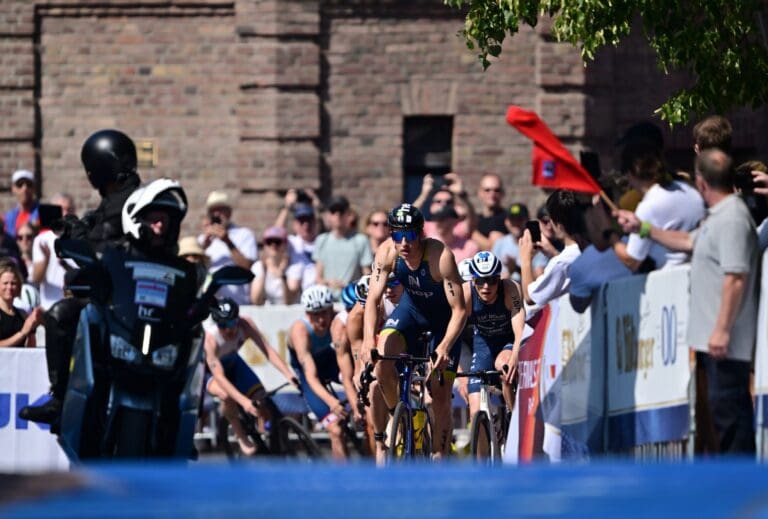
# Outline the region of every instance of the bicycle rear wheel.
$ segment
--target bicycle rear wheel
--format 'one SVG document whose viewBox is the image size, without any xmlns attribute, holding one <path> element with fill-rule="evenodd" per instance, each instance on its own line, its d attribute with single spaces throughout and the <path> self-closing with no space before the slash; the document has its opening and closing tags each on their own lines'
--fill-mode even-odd
<svg viewBox="0 0 768 519">
<path fill-rule="evenodd" d="M 471 435 L 470 451 L 473 458 L 477 461 L 490 461 L 491 457 L 491 428 L 489 418 L 485 411 L 479 411 L 474 414 L 471 423 L 470 433 Z"/>
<path fill-rule="evenodd" d="M 401 461 L 413 455 L 413 445 L 408 443 L 408 439 L 412 424 L 412 419 L 410 411 L 402 401 L 397 404 L 393 417 L 392 425 L 387 454 L 388 459 L 392 462 Z"/>
<path fill-rule="evenodd" d="M 308 461 L 321 458 L 322 456 L 320 449 L 307 430 L 295 420 L 290 417 L 284 417 L 278 422 L 280 442 L 282 446 L 282 450 L 288 457 Z"/>
<path fill-rule="evenodd" d="M 424 458 L 430 460 L 432 455 L 433 445 L 433 425 L 432 414 L 428 407 L 423 410 L 426 416 L 426 419 L 422 429 L 419 433 L 421 436 L 420 448 L 416 448 L 416 455 Z"/>
</svg>

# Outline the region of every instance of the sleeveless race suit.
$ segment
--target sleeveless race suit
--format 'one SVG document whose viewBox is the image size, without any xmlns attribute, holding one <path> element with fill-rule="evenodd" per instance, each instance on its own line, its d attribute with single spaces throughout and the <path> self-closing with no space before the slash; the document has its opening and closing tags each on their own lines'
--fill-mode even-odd
<svg viewBox="0 0 768 519">
<path fill-rule="evenodd" d="M 511 321 L 512 314 L 505 303 L 504 283 L 500 281 L 498 287 L 498 291 L 495 301 L 489 304 L 483 302 L 478 295 L 475 286 L 471 283 L 472 312 L 467 322 L 474 325 L 473 342 L 473 353 L 470 371 L 481 371 L 493 369 L 496 356 L 503 350 L 513 348 L 515 339 Z M 480 380 L 476 378 L 470 378 L 468 385 L 469 393 L 480 392 Z"/>
<path fill-rule="evenodd" d="M 445 293 L 443 283 L 434 280 L 430 272 L 427 249 L 417 268 L 413 270 L 408 267 L 403 258 L 397 257 L 393 273 L 405 289 L 398 305 L 386 321 L 381 334 L 399 333 L 405 340 L 407 351 L 414 355 L 425 355 L 424 350 L 420 351 L 419 337 L 423 332 L 432 331 L 433 341 L 429 347 L 431 352 L 444 337 L 452 312 Z M 461 350 L 458 340 L 451 348 L 449 353 L 451 361 L 447 369 L 455 373 Z M 462 290 L 457 284 L 456 290 Z"/>
<path fill-rule="evenodd" d="M 232 339 L 228 340 L 223 337 L 217 325 L 206 326 L 206 332 L 213 336 L 216 344 L 218 356 L 226 377 L 241 393 L 249 397 L 257 391 L 263 390 L 263 386 L 259 378 L 250 366 L 242 359 L 238 353 L 240 347 L 246 339 L 245 334 L 242 328 L 243 324 L 243 320 L 238 320 L 236 336 Z M 211 378 L 210 373 L 207 375 L 206 388 Z"/>
<path fill-rule="evenodd" d="M 302 318 L 302 322 L 308 331 L 310 343 L 310 352 L 316 367 L 316 372 L 321 383 L 325 384 L 330 381 L 338 382 L 340 378 L 340 372 L 336 358 L 336 353 L 332 343 L 330 330 L 323 336 L 317 336 L 308 321 Z M 306 403 L 319 421 L 326 425 L 333 420 L 329 406 L 311 389 L 305 374 L 292 346 L 289 350 L 291 365 L 297 374 L 299 378 Z"/>
</svg>

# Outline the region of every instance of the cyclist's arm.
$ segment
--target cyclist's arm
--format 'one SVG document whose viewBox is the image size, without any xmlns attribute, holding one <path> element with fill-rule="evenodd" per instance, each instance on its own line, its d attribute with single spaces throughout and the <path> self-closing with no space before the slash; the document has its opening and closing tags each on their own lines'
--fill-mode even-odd
<svg viewBox="0 0 768 519">
<path fill-rule="evenodd" d="M 276 368 L 285 376 L 287 380 L 292 381 L 297 377 L 276 350 L 268 344 L 266 340 L 251 318 L 247 317 L 242 317 L 246 337 L 251 339 L 262 352 L 270 363 Z"/>
<path fill-rule="evenodd" d="M 394 256 L 396 252 L 392 241 L 389 239 L 378 247 L 374 261 L 374 270 L 371 276 L 369 284 L 369 290 L 365 307 L 363 345 L 361 353 L 361 357 L 365 363 L 369 358 L 371 349 L 375 348 L 375 340 L 379 318 L 379 309 L 386 286 L 387 279 L 394 263 Z"/>
<path fill-rule="evenodd" d="M 300 320 L 293 324 L 290 334 L 290 343 L 294 350 L 296 357 L 302 368 L 310 389 L 332 409 L 339 404 L 338 400 L 335 395 L 332 395 L 322 383 L 317 374 L 317 369 L 311 354 L 309 336 L 306 328 Z"/>
<path fill-rule="evenodd" d="M 246 406 L 250 402 L 247 397 L 240 392 L 227 378 L 223 368 L 218 357 L 215 338 L 210 333 L 206 332 L 204 341 L 205 359 L 209 369 L 213 377 L 219 386 L 226 394 L 230 398 L 242 406 Z"/>
<path fill-rule="evenodd" d="M 346 328 L 342 322 L 335 318 L 331 325 L 331 332 L 336 354 L 336 359 L 341 375 L 342 382 L 348 402 L 354 404 L 357 400 L 357 392 L 353 382 L 354 370 L 354 366 L 351 351 L 351 346 L 346 332 Z"/>
<path fill-rule="evenodd" d="M 439 258 L 439 267 L 440 277 L 442 278 L 446 297 L 451 308 L 451 316 L 447 326 L 445 335 L 441 343 L 437 345 L 436 350 L 448 355 L 451 347 L 456 341 L 460 335 L 466 323 L 467 313 L 461 279 L 454 256 L 451 250 L 441 244 L 442 251 Z"/>
</svg>

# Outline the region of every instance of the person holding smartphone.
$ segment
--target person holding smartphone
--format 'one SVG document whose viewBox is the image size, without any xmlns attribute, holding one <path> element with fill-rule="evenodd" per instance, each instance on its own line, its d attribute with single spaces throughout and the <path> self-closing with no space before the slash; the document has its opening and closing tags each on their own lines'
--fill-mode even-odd
<svg viewBox="0 0 768 519">
<path fill-rule="evenodd" d="M 542 275 L 534 280 L 533 271 L 533 258 L 536 250 L 541 247 L 541 236 L 538 241 L 534 241 L 531 230 L 526 228 L 519 241 L 521 268 L 521 285 L 527 313 L 530 317 L 551 301 L 568 292 L 569 281 L 568 270 L 570 265 L 581 253 L 580 242 L 586 243 L 586 229 L 584 214 L 591 206 L 591 202 L 584 196 L 571 191 L 557 190 L 550 195 L 546 203 L 556 238 L 562 240 L 565 245 L 564 249 L 549 261 Z"/>
</svg>

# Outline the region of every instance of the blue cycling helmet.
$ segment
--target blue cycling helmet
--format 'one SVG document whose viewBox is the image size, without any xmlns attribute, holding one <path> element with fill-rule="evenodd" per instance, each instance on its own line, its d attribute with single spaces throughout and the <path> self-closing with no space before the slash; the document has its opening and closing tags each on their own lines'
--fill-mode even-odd
<svg viewBox="0 0 768 519">
<path fill-rule="evenodd" d="M 502 268 L 501 263 L 495 255 L 488 251 L 480 251 L 474 255 L 469 264 L 469 272 L 473 278 L 482 277 L 493 277 L 500 276 Z"/>
<path fill-rule="evenodd" d="M 351 282 L 341 291 L 341 300 L 346 310 L 349 311 L 352 309 L 357 301 L 356 290 L 356 282 Z"/>
</svg>

